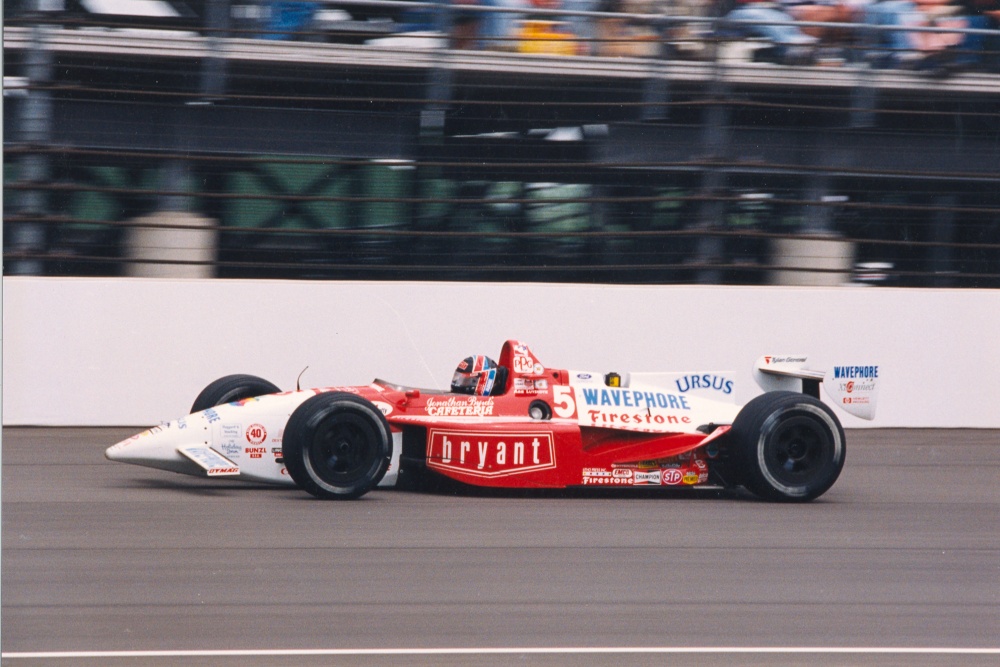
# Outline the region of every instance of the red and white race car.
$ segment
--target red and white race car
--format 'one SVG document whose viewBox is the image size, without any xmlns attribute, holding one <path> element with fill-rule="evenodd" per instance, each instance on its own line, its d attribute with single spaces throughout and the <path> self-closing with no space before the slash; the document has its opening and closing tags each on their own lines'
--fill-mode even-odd
<svg viewBox="0 0 1000 667">
<path fill-rule="evenodd" d="M 251 375 L 231 375 L 210 383 L 197 398 L 189 415 L 142 432 L 107 449 L 107 458 L 186 474 L 295 485 L 322 499 L 358 498 L 377 486 L 392 487 L 404 480 L 442 476 L 469 485 L 506 488 L 653 487 L 742 486 L 763 499 L 806 502 L 826 492 L 838 478 L 845 461 L 845 433 L 835 413 L 818 398 L 821 384 L 832 402 L 866 420 L 874 417 L 879 377 L 878 365 L 836 366 L 827 373 L 807 369 L 804 356 L 763 356 L 755 362 L 754 377 L 766 391 L 740 408 L 733 399 L 733 375 L 725 372 L 661 373 L 586 372 L 545 367 L 523 342 L 508 340 L 496 363 L 486 357 L 469 357 L 460 364 L 450 391 L 411 388 L 378 379 L 366 386 L 317 388 L 284 392 L 270 382 Z"/>
</svg>

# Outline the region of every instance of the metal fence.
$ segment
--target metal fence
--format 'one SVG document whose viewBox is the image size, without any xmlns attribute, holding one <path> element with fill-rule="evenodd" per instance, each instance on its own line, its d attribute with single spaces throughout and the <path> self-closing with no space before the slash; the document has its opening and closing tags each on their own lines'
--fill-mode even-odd
<svg viewBox="0 0 1000 667">
<path fill-rule="evenodd" d="M 951 11 L 918 23 L 884 25 L 858 14 L 854 21 L 756 20 L 700 4 L 644 2 L 643 13 L 568 10 L 524 4 L 513 8 L 398 2 L 276 3 L 167 3 L 158 16 L 96 15 L 69 0 L 19 8 L 5 4 L 4 260 L 6 274 L 77 275 L 183 275 L 347 279 L 505 280 L 649 283 L 764 283 L 1000 287 L 1000 82 L 994 45 L 1000 33 L 974 17 Z"/>
</svg>

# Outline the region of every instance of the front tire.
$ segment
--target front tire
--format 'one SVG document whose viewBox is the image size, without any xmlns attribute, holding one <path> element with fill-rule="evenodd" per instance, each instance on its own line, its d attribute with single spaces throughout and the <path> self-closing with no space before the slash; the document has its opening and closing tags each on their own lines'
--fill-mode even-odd
<svg viewBox="0 0 1000 667">
<path fill-rule="evenodd" d="M 282 452 L 289 475 L 302 489 L 321 499 L 353 499 L 364 495 L 380 482 L 388 469 L 392 451 L 392 439 L 390 427 L 380 410 L 371 402 L 352 394 L 337 392 L 327 392 L 309 398 L 294 411 L 287 422 L 283 437 Z"/>
<path fill-rule="evenodd" d="M 222 377 L 207 385 L 196 398 L 191 408 L 190 413 L 198 412 L 223 404 L 280 392 L 280 388 L 265 379 L 253 375 L 243 374 L 236 374 Z"/>
<path fill-rule="evenodd" d="M 844 465 L 846 451 L 844 431 L 839 421 L 830 408 L 815 398 L 794 392 L 776 391 L 759 396 L 747 403 L 734 421 L 731 434 L 740 482 L 750 491 L 765 500 L 799 502 L 813 500 L 827 491 L 837 480 Z"/>
</svg>

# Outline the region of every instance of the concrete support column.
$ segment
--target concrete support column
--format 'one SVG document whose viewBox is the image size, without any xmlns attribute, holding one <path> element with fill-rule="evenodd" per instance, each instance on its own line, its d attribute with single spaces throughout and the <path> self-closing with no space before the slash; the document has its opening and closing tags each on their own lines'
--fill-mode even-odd
<svg viewBox="0 0 1000 667">
<path fill-rule="evenodd" d="M 21 105 L 18 142 L 32 150 L 19 159 L 19 179 L 22 183 L 43 185 L 51 179 L 50 158 L 43 152 L 51 139 L 52 109 L 51 93 L 44 88 L 51 81 L 53 72 L 53 57 L 47 46 L 48 26 L 36 25 L 32 29 L 32 45 L 25 56 L 24 75 L 27 81 L 27 94 Z M 16 201 L 17 213 L 27 219 L 9 225 L 9 248 L 13 257 L 7 268 L 8 275 L 41 275 L 44 271 L 44 262 L 37 257 L 46 251 L 46 223 L 38 220 L 49 213 L 48 194 L 43 190 L 26 189 L 21 191 Z"/>
<path fill-rule="evenodd" d="M 157 212 L 132 220 L 125 237 L 126 275 L 133 277 L 184 278 L 214 278 L 218 241 L 218 226 L 215 220 L 200 216 L 190 211 L 191 177 L 185 162 L 181 160 L 171 160 L 163 166 L 160 208 Z"/>
<path fill-rule="evenodd" d="M 844 284 L 850 281 L 853 269 L 855 249 L 853 243 L 843 240 L 835 230 L 833 209 L 830 204 L 833 197 L 830 193 L 830 177 L 824 174 L 817 174 L 810 177 L 805 189 L 804 198 L 807 203 L 803 205 L 802 214 L 803 223 L 799 232 L 804 236 L 774 240 L 772 247 L 772 283 L 781 285 L 832 286 Z"/>
<path fill-rule="evenodd" d="M 731 138 L 731 112 L 728 104 L 729 88 L 721 79 L 722 66 L 716 62 L 716 77 L 710 85 L 708 97 L 709 106 L 704 113 L 704 127 L 702 133 L 703 154 L 710 159 L 720 160 L 728 155 Z M 709 230 L 721 229 L 724 222 L 726 203 L 717 199 L 724 193 L 727 183 L 727 175 L 720 169 L 710 165 L 703 172 L 701 194 L 705 199 L 700 205 L 696 224 L 698 229 Z M 716 235 L 698 236 L 694 259 L 700 264 L 717 264 L 724 260 L 724 238 Z M 722 270 L 715 268 L 702 268 L 697 271 L 696 282 L 700 284 L 719 284 L 722 280 Z"/>
<path fill-rule="evenodd" d="M 955 282 L 954 275 L 953 250 L 951 246 L 954 240 L 956 196 L 952 195 L 945 195 L 936 198 L 935 203 L 937 209 L 932 217 L 931 236 L 935 245 L 931 247 L 929 261 L 934 287 L 953 287 Z"/>
</svg>

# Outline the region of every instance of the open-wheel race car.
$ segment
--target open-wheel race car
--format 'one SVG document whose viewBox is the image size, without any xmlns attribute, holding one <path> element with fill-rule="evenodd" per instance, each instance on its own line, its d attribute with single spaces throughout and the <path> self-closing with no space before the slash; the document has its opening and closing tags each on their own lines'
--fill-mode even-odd
<svg viewBox="0 0 1000 667">
<path fill-rule="evenodd" d="M 210 383 L 197 397 L 188 415 L 145 431 L 106 449 L 106 458 L 193 475 L 293 485 L 323 499 L 354 499 L 377 487 L 392 487 L 407 479 L 444 478 L 480 487 L 535 488 L 612 487 L 616 488 L 743 487 L 763 500 L 809 501 L 825 493 L 837 480 L 845 461 L 845 433 L 835 413 L 819 399 L 821 384 L 831 402 L 864 420 L 874 418 L 879 376 L 877 365 L 834 366 L 828 373 L 807 369 L 805 356 L 762 356 L 754 364 L 753 377 L 765 391 L 742 406 L 735 404 L 732 372 L 657 373 L 589 372 L 546 368 L 525 344 L 509 339 L 496 362 L 482 355 L 461 361 L 449 391 L 405 387 L 378 379 L 365 386 L 300 389 L 284 392 L 270 382 L 251 375 L 230 375 Z"/>
</svg>

